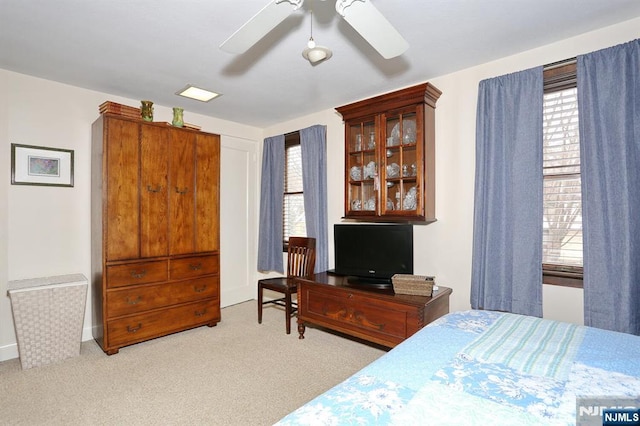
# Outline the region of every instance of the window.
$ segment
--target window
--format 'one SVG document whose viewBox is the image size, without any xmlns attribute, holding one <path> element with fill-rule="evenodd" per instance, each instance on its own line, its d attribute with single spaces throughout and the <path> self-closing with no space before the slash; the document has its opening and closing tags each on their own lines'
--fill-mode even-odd
<svg viewBox="0 0 640 426">
<path fill-rule="evenodd" d="M 544 205 L 543 226 L 543 282 L 549 284 L 582 287 L 582 226 L 580 166 L 579 119 L 578 114 L 575 60 L 546 67 L 544 72 L 543 135 L 543 175 L 544 179 L 543 194 Z"/>
<path fill-rule="evenodd" d="M 285 171 L 283 213 L 283 250 L 286 251 L 288 246 L 288 241 L 290 236 L 306 236 L 306 227 L 304 205 L 302 168 L 301 153 L 300 136 L 299 132 L 295 132 L 285 135 Z"/>
</svg>

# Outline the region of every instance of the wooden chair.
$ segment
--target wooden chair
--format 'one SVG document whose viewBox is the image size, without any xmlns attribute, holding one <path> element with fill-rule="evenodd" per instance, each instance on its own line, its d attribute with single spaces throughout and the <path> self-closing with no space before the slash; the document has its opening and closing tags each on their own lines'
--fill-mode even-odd
<svg viewBox="0 0 640 426">
<path fill-rule="evenodd" d="M 315 250 L 316 242 L 315 238 L 297 237 L 290 237 L 289 241 L 287 263 L 287 276 L 274 278 L 263 279 L 258 281 L 258 322 L 262 324 L 262 315 L 263 305 L 270 304 L 274 304 L 285 307 L 286 323 L 286 333 L 290 335 L 291 327 L 290 321 L 292 316 L 297 310 L 297 303 L 292 300 L 292 294 L 297 293 L 297 286 L 295 282 L 292 278 L 297 277 L 310 277 L 314 275 L 315 259 Z M 263 290 L 265 289 L 281 293 L 285 296 L 273 300 L 263 301 Z"/>
</svg>

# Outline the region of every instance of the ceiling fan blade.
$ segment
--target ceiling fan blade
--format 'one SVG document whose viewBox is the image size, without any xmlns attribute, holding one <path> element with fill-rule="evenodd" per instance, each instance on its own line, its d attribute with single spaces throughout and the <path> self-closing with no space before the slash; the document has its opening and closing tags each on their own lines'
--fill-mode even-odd
<svg viewBox="0 0 640 426">
<path fill-rule="evenodd" d="M 337 0 L 336 5 L 336 10 L 366 41 L 386 59 L 389 59 L 400 55 L 408 49 L 409 44 L 381 13 L 376 7 L 367 0 Z"/>
<path fill-rule="evenodd" d="M 227 39 L 219 47 L 221 49 L 230 53 L 244 53 L 290 15 L 294 11 L 300 8 L 304 0 L 273 0 L 268 4 Z"/>
</svg>

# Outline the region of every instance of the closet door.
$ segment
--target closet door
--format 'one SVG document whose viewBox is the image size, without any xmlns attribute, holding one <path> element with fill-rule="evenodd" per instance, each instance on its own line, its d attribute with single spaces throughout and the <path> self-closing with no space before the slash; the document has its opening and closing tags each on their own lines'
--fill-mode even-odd
<svg viewBox="0 0 640 426">
<path fill-rule="evenodd" d="M 106 206 L 103 210 L 103 215 L 106 227 L 105 234 L 105 251 L 107 261 L 134 259 L 138 257 L 140 252 L 139 223 L 138 167 L 140 156 L 139 143 L 138 143 L 140 127 L 138 123 L 111 118 L 105 119 L 104 154 L 107 158 L 103 160 L 106 177 L 104 178 L 103 199 L 106 199 Z"/>
<path fill-rule="evenodd" d="M 194 241 L 195 237 L 195 156 L 196 136 L 192 132 L 170 129 L 171 138 L 170 143 L 169 156 L 169 249 L 171 255 L 191 253 L 195 251 Z"/>
<path fill-rule="evenodd" d="M 195 252 L 207 252 L 219 250 L 219 208 L 220 186 L 220 139 L 219 135 L 198 134 L 196 138 L 196 195 L 195 200 L 196 216 Z"/>
<path fill-rule="evenodd" d="M 140 162 L 140 223 L 141 257 L 151 257 L 166 256 L 168 252 L 168 177 L 169 136 L 166 130 L 156 126 L 143 125 L 140 142 L 141 157 Z"/>
</svg>

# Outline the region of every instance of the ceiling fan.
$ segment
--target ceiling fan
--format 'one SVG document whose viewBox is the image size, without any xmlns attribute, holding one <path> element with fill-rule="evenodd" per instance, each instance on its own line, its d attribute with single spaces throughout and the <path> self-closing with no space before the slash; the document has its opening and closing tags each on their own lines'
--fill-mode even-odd
<svg viewBox="0 0 640 426">
<path fill-rule="evenodd" d="M 409 44 L 369 0 L 336 0 L 335 8 L 338 14 L 348 23 L 385 59 L 393 58 L 402 54 L 408 49 Z M 220 45 L 221 50 L 238 54 L 245 52 L 290 15 L 301 7 L 305 0 L 273 0 L 268 4 Z"/>
</svg>

